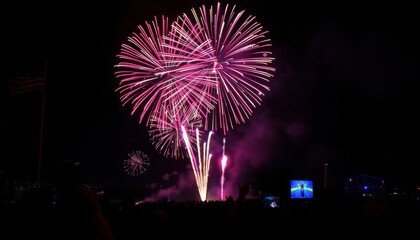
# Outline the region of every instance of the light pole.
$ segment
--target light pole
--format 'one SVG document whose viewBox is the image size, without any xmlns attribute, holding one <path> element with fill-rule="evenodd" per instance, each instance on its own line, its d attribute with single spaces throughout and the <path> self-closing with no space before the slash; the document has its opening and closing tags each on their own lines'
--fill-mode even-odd
<svg viewBox="0 0 420 240">
<path fill-rule="evenodd" d="M 324 163 L 324 188 L 328 187 L 327 186 L 327 171 L 328 163 Z"/>
</svg>

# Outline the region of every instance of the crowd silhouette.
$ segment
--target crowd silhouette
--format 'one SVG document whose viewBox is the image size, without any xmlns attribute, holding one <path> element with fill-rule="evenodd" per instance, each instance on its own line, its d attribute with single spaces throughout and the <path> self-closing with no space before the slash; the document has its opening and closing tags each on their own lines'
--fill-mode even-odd
<svg viewBox="0 0 420 240">
<path fill-rule="evenodd" d="M 59 180 L 56 185 L 39 187 L 27 192 L 17 202 L 6 201 L 6 197 L 11 195 L 3 179 L 1 215 L 2 227 L 2 239 L 19 239 L 29 237 L 36 237 L 60 239 L 131 239 L 135 236 L 142 235 L 157 237 L 169 237 L 180 236 L 188 238 L 198 232 L 208 237 L 246 237 L 255 232 L 259 237 L 286 236 L 288 232 L 297 233 L 296 237 L 335 236 L 338 232 L 345 233 L 347 237 L 370 236 L 375 237 L 386 236 L 392 233 L 401 236 L 410 235 L 415 227 L 419 225 L 420 203 L 418 198 L 403 199 L 388 197 L 372 197 L 346 196 L 336 189 L 320 189 L 314 199 L 294 199 L 280 195 L 278 206 L 271 208 L 263 204 L 261 198 L 249 198 L 252 183 L 238 184 L 237 197 L 228 196 L 222 201 L 178 201 L 144 202 L 137 204 L 130 198 L 126 198 L 117 203 L 112 202 L 105 193 L 100 195 L 83 182 L 76 166 L 72 164 L 63 164 Z"/>
</svg>

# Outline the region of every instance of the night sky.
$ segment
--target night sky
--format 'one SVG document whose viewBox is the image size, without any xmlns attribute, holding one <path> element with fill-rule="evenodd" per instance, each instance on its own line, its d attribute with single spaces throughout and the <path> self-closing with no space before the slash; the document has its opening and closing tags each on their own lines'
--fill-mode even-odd
<svg viewBox="0 0 420 240">
<path fill-rule="evenodd" d="M 413 6 L 378 5 L 372 6 L 348 1 L 336 5 L 317 3 L 307 4 L 260 0 L 256 1 L 228 1 L 246 14 L 256 16 L 257 20 L 268 32 L 273 45 L 275 75 L 270 84 L 271 90 L 249 120 L 226 135 L 226 153 L 230 157 L 226 171 L 225 191 L 235 195 L 237 185 L 252 181 L 257 174 L 281 171 L 294 178 L 315 179 L 315 185 L 322 186 L 324 163 L 328 163 L 328 184 L 333 185 L 343 184 L 345 178 L 361 174 L 367 174 L 384 178 L 387 183 L 406 183 L 420 181 L 418 168 L 419 154 L 419 57 L 418 16 Z M 153 16 L 167 15 L 172 21 L 178 15 L 199 7 L 202 3 L 215 5 L 216 1 L 145 1 L 113 0 L 94 3 L 71 1 L 54 5 L 17 1 L 4 9 L 10 14 L 1 16 L 2 43 L 1 106 L 0 124 L 2 141 L 0 170 L 20 182 L 36 181 L 37 175 L 42 98 L 40 91 L 12 97 L 9 91 L 9 80 L 28 72 L 37 71 L 47 66 L 41 179 L 45 182 L 52 182 L 58 177 L 61 161 L 79 161 L 83 179 L 89 184 L 101 186 L 136 187 L 148 189 L 151 198 L 169 195 L 175 198 L 199 198 L 188 159 L 166 159 L 153 148 L 144 124 L 138 124 L 138 114 L 131 116 L 129 107 L 122 107 L 115 89 L 118 83 L 114 75 L 114 68 L 121 45 L 139 25 L 152 20 Z M 151 163 L 145 174 L 135 177 L 129 176 L 123 170 L 123 162 L 129 152 L 140 150 L 149 155 Z M 219 160 L 214 158 L 210 171 L 209 198 L 217 198 L 221 173 Z M 217 132 L 212 143 L 214 154 L 220 155 L 223 135 Z"/>
</svg>

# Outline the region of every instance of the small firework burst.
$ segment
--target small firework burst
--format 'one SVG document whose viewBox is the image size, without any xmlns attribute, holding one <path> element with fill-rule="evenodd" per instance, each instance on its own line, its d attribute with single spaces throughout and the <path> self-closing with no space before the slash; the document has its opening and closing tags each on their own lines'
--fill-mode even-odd
<svg viewBox="0 0 420 240">
<path fill-rule="evenodd" d="M 150 161 L 148 155 L 141 151 L 134 151 L 128 154 L 129 159 L 124 160 L 124 169 L 126 173 L 132 176 L 137 176 L 144 173 L 145 172 L 147 167 L 150 165 Z"/>
<path fill-rule="evenodd" d="M 158 113 L 154 114 L 150 124 L 149 134 L 155 148 L 161 152 L 166 157 L 170 157 L 178 159 L 186 157 L 184 151 L 186 146 L 183 143 L 183 139 L 181 129 L 182 124 L 190 130 L 186 132 L 191 139 L 190 141 L 195 145 L 195 131 L 193 129 L 202 127 L 202 121 L 201 117 L 198 113 L 194 112 L 194 108 L 189 108 L 185 107 L 181 110 L 174 106 L 165 111 L 163 117 Z M 201 131 L 199 133 L 201 136 Z"/>
</svg>

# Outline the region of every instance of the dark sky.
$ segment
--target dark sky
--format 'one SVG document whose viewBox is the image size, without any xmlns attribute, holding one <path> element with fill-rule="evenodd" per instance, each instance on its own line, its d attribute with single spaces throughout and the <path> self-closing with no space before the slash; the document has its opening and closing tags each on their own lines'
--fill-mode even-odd
<svg viewBox="0 0 420 240">
<path fill-rule="evenodd" d="M 322 185 L 324 170 L 327 161 L 330 185 L 341 185 L 345 178 L 359 174 L 368 174 L 385 178 L 389 183 L 419 181 L 418 165 L 419 128 L 418 106 L 419 100 L 419 38 L 416 33 L 418 18 L 413 6 L 377 5 L 373 6 L 351 2 L 334 5 L 319 3 L 303 4 L 262 0 L 257 1 L 236 1 L 237 8 L 257 17 L 257 21 L 268 31 L 272 40 L 276 72 L 270 84 L 271 91 L 248 121 L 227 134 L 226 152 L 230 157 L 226 171 L 226 189 L 234 195 L 238 184 L 253 181 L 256 174 L 281 171 L 292 177 L 314 179 L 317 185 Z M 8 90 L 9 80 L 26 72 L 43 67 L 47 58 L 47 75 L 43 140 L 42 181 L 54 181 L 58 176 L 60 163 L 65 160 L 80 161 L 83 179 L 90 184 L 106 186 L 139 187 L 155 192 L 151 197 L 180 195 L 198 197 L 187 159 L 166 159 L 155 151 L 143 126 L 127 107 L 122 107 L 115 91 L 117 82 L 114 76 L 114 70 L 120 46 L 139 24 L 152 20 L 153 16 L 167 15 L 172 21 L 177 15 L 198 7 L 203 3 L 210 5 L 215 1 L 122 1 L 113 0 L 88 3 L 81 1 L 60 2 L 54 5 L 16 1 L 4 10 L 11 14 L 1 16 L 3 66 L 2 77 L 1 125 L 2 151 L 1 170 L 19 181 L 36 181 L 37 172 L 42 96 L 39 91 L 21 96 L 11 96 Z M 151 165 L 142 176 L 130 177 L 123 171 L 122 164 L 128 153 L 136 150 L 144 151 L 150 156 Z M 219 189 L 220 169 L 219 160 L 215 159 L 212 164 L 208 196 L 215 198 Z M 215 135 L 213 146 L 216 153 L 221 149 L 221 135 Z"/>
</svg>

